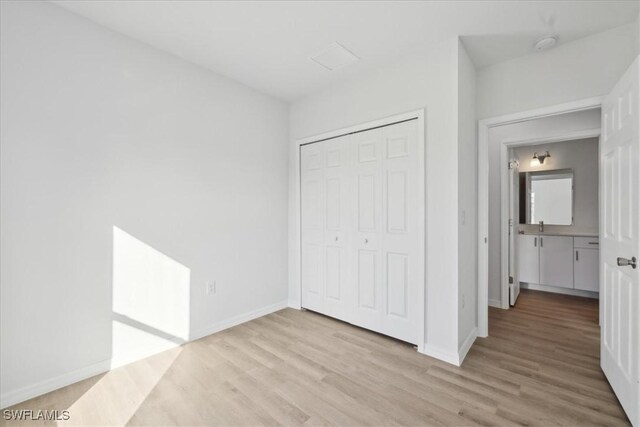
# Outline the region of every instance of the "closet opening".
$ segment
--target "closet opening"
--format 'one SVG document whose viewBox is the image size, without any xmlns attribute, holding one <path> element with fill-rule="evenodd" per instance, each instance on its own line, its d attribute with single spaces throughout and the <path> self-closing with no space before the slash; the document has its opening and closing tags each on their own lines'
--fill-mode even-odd
<svg viewBox="0 0 640 427">
<path fill-rule="evenodd" d="M 299 293 L 298 306 L 333 318 L 416 345 L 419 351 L 424 347 L 425 272 L 424 121 L 423 111 L 419 111 L 316 136 L 298 142 L 298 261 Z"/>
</svg>

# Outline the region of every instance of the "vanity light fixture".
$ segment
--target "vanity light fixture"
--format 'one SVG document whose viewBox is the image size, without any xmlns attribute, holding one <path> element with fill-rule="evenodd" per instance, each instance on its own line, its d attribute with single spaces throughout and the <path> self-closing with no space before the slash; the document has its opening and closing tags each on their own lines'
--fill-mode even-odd
<svg viewBox="0 0 640 427">
<path fill-rule="evenodd" d="M 538 160 L 540 164 L 544 164 L 544 160 L 547 158 L 551 157 L 549 151 L 546 151 L 543 153 L 538 154 L 536 151 L 533 156 L 534 161 L 536 159 Z"/>
</svg>

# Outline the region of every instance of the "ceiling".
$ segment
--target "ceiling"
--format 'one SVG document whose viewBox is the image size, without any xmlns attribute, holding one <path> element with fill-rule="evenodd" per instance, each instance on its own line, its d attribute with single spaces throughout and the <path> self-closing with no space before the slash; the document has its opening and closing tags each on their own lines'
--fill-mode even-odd
<svg viewBox="0 0 640 427">
<path fill-rule="evenodd" d="M 340 81 L 375 68 L 389 64 L 404 56 L 427 51 L 430 45 L 460 35 L 476 66 L 481 67 L 531 53 L 536 39 L 549 33 L 557 34 L 563 43 L 634 21 L 638 17 L 639 1 L 435 1 L 410 2 L 338 1 L 295 2 L 291 1 L 220 2 L 216 1 L 100 1 L 61 0 L 54 3 L 116 31 L 178 56 L 286 101 L 292 101 Z M 327 70 L 310 59 L 335 41 L 339 43 L 361 59 L 355 63 L 334 71 Z"/>
</svg>

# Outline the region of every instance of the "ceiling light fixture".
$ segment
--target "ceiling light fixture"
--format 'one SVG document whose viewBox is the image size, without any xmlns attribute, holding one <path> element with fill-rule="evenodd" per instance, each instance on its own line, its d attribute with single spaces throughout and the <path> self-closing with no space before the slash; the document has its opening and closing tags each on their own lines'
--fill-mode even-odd
<svg viewBox="0 0 640 427">
<path fill-rule="evenodd" d="M 552 48 L 556 44 L 558 40 L 558 36 L 554 35 L 548 35 L 546 36 L 541 38 L 536 41 L 535 45 L 534 45 L 536 50 L 541 51 L 546 50 Z"/>
<path fill-rule="evenodd" d="M 537 159 L 539 162 L 539 164 L 544 164 L 544 160 L 551 157 L 549 151 L 545 151 L 544 153 L 539 154 L 536 152 L 534 153 L 533 158 L 535 160 Z"/>
<path fill-rule="evenodd" d="M 333 71 L 348 65 L 359 60 L 357 56 L 338 43 L 334 42 L 328 46 L 320 53 L 309 58 L 329 71 Z"/>
</svg>

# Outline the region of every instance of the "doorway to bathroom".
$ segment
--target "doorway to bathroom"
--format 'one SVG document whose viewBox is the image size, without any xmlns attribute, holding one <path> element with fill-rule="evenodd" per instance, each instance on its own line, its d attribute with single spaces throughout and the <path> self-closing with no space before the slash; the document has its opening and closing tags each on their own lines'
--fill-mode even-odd
<svg viewBox="0 0 640 427">
<path fill-rule="evenodd" d="M 578 139 L 508 146 L 507 181 L 507 192 L 501 196 L 507 203 L 508 219 L 507 240 L 507 295 L 509 307 L 517 304 L 520 288 L 599 299 L 598 244 L 599 229 L 598 194 L 598 155 L 599 139 L 595 129 L 591 136 L 581 131 Z"/>
<path fill-rule="evenodd" d="M 489 131 L 489 151 L 495 153 L 495 166 L 489 169 L 489 248 L 488 270 L 489 282 L 488 292 L 489 305 L 506 309 L 517 304 L 521 288 L 598 299 L 598 278 L 599 192 L 598 153 L 601 117 L 600 107 L 581 110 L 493 127 Z M 583 252 L 584 245 L 597 253 Z"/>
</svg>

